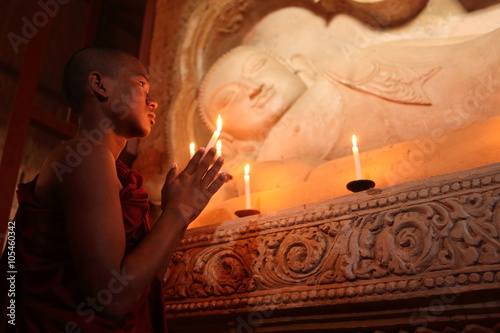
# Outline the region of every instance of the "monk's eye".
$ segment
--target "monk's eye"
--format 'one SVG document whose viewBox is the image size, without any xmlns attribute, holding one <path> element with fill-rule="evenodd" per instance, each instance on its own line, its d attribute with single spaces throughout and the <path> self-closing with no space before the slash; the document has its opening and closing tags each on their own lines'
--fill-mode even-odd
<svg viewBox="0 0 500 333">
<path fill-rule="evenodd" d="M 143 81 L 139 81 L 138 83 L 143 87 L 144 87 L 146 83 Z"/>
</svg>

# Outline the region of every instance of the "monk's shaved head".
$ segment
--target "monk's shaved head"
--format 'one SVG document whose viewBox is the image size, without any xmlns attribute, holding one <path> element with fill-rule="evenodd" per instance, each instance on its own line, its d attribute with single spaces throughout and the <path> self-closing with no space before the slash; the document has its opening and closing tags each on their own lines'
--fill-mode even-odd
<svg viewBox="0 0 500 333">
<path fill-rule="evenodd" d="M 67 63 L 64 73 L 63 80 L 63 89 L 66 100 L 68 104 L 75 113 L 79 114 L 82 110 L 84 102 L 84 95 L 85 87 L 89 74 L 94 71 L 98 72 L 105 76 L 113 78 L 117 75 L 121 67 L 125 66 L 126 62 L 131 56 L 122 50 L 109 47 L 96 47 L 94 46 L 81 49 L 74 54 Z"/>
</svg>

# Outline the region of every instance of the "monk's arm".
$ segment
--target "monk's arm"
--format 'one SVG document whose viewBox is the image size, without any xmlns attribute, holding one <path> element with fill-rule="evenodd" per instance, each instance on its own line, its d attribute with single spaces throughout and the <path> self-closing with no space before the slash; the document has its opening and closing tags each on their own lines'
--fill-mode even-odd
<svg viewBox="0 0 500 333">
<path fill-rule="evenodd" d="M 113 294 L 111 302 L 103 306 L 102 315 L 112 319 L 118 319 L 125 315 L 142 294 L 158 272 L 167 266 L 174 251 L 189 224 L 203 209 L 212 195 L 223 185 L 225 176 L 218 173 L 222 165 L 222 160 L 217 160 L 212 168 L 208 169 L 216 153 L 211 150 L 199 164 L 203 150 L 198 152 L 185 170 L 178 175 L 175 167 L 170 170 L 162 193 L 164 197 L 163 212 L 152 229 L 131 253 L 125 254 L 126 241 L 119 195 L 121 185 L 117 176 L 114 158 L 105 146 L 96 146 L 89 155 L 83 158 L 80 164 L 57 185 L 57 192 L 63 204 L 67 220 L 68 238 L 72 254 L 82 287 L 88 297 L 96 298 L 100 291 L 112 288 L 120 291 Z M 122 285 L 118 289 L 116 284 L 118 279 Z"/>
</svg>

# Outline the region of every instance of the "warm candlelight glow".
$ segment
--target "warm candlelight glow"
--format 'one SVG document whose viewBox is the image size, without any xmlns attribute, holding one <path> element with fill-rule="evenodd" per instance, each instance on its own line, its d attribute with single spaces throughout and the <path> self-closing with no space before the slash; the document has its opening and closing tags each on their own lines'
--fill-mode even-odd
<svg viewBox="0 0 500 333">
<path fill-rule="evenodd" d="M 250 184 L 250 174 L 249 176 L 250 169 L 250 165 L 246 163 L 244 171 L 245 172 L 244 177 L 245 189 L 246 209 L 251 209 L 251 203 Z"/>
<path fill-rule="evenodd" d="M 217 140 L 216 147 L 216 158 L 221 157 L 222 155 L 222 145 L 221 140 Z"/>
<path fill-rule="evenodd" d="M 356 174 L 356 176 L 358 180 L 362 179 L 362 173 L 360 160 L 359 153 L 359 149 L 357 146 L 357 140 L 356 135 L 353 135 L 352 138 L 352 150 L 354 159 Z"/>
<path fill-rule="evenodd" d="M 210 149 L 215 146 L 216 143 L 221 133 L 222 127 L 222 120 L 220 114 L 218 116 L 217 123 L 217 127 L 212 136 L 209 142 L 205 148 L 205 151 L 201 159 L 203 159 Z"/>
<path fill-rule="evenodd" d="M 194 156 L 195 152 L 195 142 L 191 142 L 189 148 L 190 154 L 190 158 L 192 158 Z"/>
</svg>

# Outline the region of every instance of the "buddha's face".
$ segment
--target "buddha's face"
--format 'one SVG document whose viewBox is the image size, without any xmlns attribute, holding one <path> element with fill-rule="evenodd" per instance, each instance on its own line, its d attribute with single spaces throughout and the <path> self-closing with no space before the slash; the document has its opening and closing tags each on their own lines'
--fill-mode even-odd
<svg viewBox="0 0 500 333">
<path fill-rule="evenodd" d="M 245 140 L 262 141 L 272 127 L 291 106 L 305 91 L 306 87 L 302 80 L 288 67 L 270 54 L 249 48 L 242 48 L 223 60 L 212 74 L 206 86 L 204 99 L 202 102 L 210 120 L 215 124 L 216 116 L 221 113 L 224 125 L 223 131 L 230 134 L 236 139 Z"/>
</svg>

